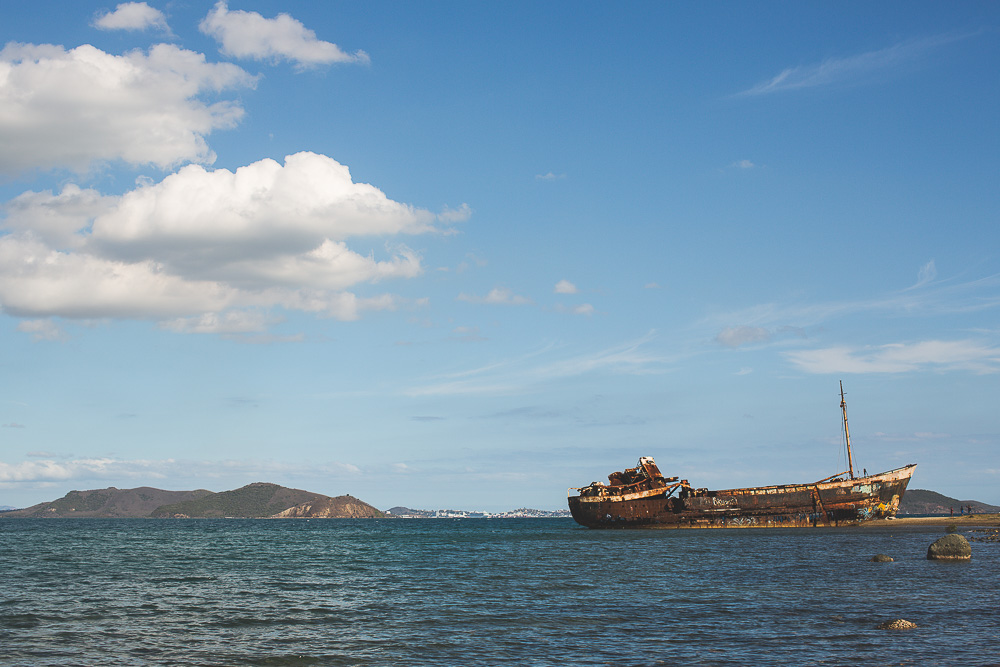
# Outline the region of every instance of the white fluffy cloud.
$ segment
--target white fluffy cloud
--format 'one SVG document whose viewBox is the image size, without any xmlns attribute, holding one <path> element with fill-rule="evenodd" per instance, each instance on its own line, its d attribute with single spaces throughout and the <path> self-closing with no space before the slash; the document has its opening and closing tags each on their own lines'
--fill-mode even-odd
<svg viewBox="0 0 1000 667">
<path fill-rule="evenodd" d="M 201 92 L 256 85 L 256 79 L 234 64 L 207 64 L 204 55 L 167 44 L 154 45 L 146 54 L 138 50 L 118 57 L 86 44 L 67 51 L 62 46 L 9 43 L 0 54 L 0 173 L 14 174 L 35 169 L 64 167 L 83 172 L 96 162 L 122 160 L 131 164 L 151 164 L 163 168 L 186 162 L 211 163 L 215 158 L 204 138 L 215 129 L 233 127 L 241 118 L 244 110 L 234 101 L 207 103 L 197 98 Z"/>
<path fill-rule="evenodd" d="M 156 28 L 166 31 L 168 28 L 165 17 L 162 12 L 149 6 L 146 2 L 128 2 L 117 5 L 114 11 L 103 14 L 94 21 L 93 25 L 99 29 L 110 30 L 144 30 L 148 28 Z"/>
<path fill-rule="evenodd" d="M 576 294 L 578 291 L 577 287 L 571 282 L 564 279 L 556 283 L 554 290 L 556 294 Z"/>
<path fill-rule="evenodd" d="M 93 189 L 82 189 L 74 184 L 67 184 L 60 193 L 54 195 L 50 192 L 25 192 L 2 206 L 6 215 L 2 226 L 9 231 L 29 233 L 52 247 L 66 249 L 84 244 L 84 238 L 79 232 L 90 225 L 93 219 L 113 206 L 117 198 L 102 195 Z"/>
<path fill-rule="evenodd" d="M 321 246 L 324 240 L 339 241 L 350 237 L 424 233 L 433 230 L 434 215 L 391 200 L 373 185 L 354 183 L 347 167 L 326 156 L 305 152 L 286 157 L 284 165 L 267 158 L 233 171 L 223 169 L 209 170 L 197 165 L 188 165 L 155 185 L 141 187 L 125 195 L 118 205 L 94 221 L 92 240 L 111 255 L 129 259 L 154 256 L 172 263 L 185 263 L 200 271 L 211 271 L 220 264 L 316 250 L 324 259 L 337 252 L 337 243 Z M 197 256 L 191 253 L 192 246 L 200 248 Z M 267 270 L 284 270 L 273 266 Z"/>
<path fill-rule="evenodd" d="M 287 60 L 295 62 L 300 66 L 312 66 L 336 63 L 367 63 L 371 60 L 364 51 L 358 51 L 353 54 L 346 53 L 335 44 L 317 39 L 315 33 L 287 14 L 280 14 L 272 19 L 264 18 L 260 13 L 238 10 L 230 12 L 225 1 L 220 1 L 199 25 L 201 31 L 215 38 L 221 45 L 222 52 L 235 57 L 262 60 Z"/>
<path fill-rule="evenodd" d="M 0 303 L 7 313 L 23 317 L 110 317 L 155 319 L 172 330 L 198 332 L 259 332 L 274 321 L 258 310 L 277 307 L 316 313 L 345 320 L 356 319 L 363 309 L 395 309 L 400 301 L 390 295 L 361 298 L 345 290 L 360 283 L 414 277 L 423 273 L 420 256 L 395 240 L 384 260 L 349 249 L 347 239 L 391 240 L 402 234 L 414 235 L 436 231 L 433 213 L 391 200 L 371 184 L 354 183 L 347 168 L 328 157 L 309 152 L 288 156 L 283 164 L 267 158 L 231 172 L 190 165 L 156 183 L 144 185 L 118 198 L 68 185 L 60 193 L 26 192 L 8 204 L 7 234 L 0 237 Z"/>
</svg>

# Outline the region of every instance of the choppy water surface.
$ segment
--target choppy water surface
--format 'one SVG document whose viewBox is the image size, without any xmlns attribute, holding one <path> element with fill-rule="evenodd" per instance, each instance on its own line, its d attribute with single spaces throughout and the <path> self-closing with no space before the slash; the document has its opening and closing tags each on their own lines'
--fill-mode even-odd
<svg viewBox="0 0 1000 667">
<path fill-rule="evenodd" d="M 1000 626 L 1000 544 L 974 542 L 971 563 L 942 563 L 925 561 L 927 545 L 944 534 L 942 528 L 810 530 L 590 531 L 568 520 L 46 520 L 0 519 L 0 665 L 517 665 L 976 664 L 1000 663 L 997 642 Z M 902 617 L 920 626 L 910 631 L 876 631 L 879 622 Z M 879 565 L 867 561 L 875 553 L 891 554 L 897 562 Z"/>
</svg>

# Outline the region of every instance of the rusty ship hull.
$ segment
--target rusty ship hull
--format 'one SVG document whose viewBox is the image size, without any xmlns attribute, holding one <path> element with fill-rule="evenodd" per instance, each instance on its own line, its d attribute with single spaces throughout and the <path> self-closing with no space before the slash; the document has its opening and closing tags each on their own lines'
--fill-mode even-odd
<svg viewBox="0 0 1000 667">
<path fill-rule="evenodd" d="M 877 518 L 894 516 L 915 468 L 913 464 L 883 473 L 854 478 L 837 476 L 819 482 L 721 490 L 694 489 L 685 481 L 661 477 L 652 458 L 644 456 L 636 468 L 612 474 L 612 485 L 595 484 L 579 489 L 571 489 L 568 501 L 573 518 L 579 523 L 590 528 L 710 528 L 846 526 Z M 622 484 L 613 483 L 623 478 L 627 480 Z M 639 480 L 628 482 L 629 475 Z"/>
</svg>

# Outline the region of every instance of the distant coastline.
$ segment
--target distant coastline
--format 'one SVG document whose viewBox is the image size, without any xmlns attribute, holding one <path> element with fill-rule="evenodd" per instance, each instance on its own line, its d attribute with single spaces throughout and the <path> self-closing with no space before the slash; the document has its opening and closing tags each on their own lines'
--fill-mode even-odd
<svg viewBox="0 0 1000 667">
<path fill-rule="evenodd" d="M 258 518 L 276 519 L 315 518 L 392 519 L 570 518 L 569 510 L 544 510 L 525 508 L 496 512 L 453 510 L 420 510 L 400 506 L 384 511 L 348 494 L 334 497 L 264 482 L 256 482 L 237 489 L 215 493 L 204 489 L 192 491 L 167 491 L 150 487 L 127 489 L 110 488 L 82 491 L 72 490 L 59 499 L 25 508 L 0 510 L 0 518 L 43 518 L 48 519 L 71 518 Z"/>
<path fill-rule="evenodd" d="M 447 509 L 428 510 L 397 506 L 384 511 L 350 495 L 334 497 L 258 481 L 237 489 L 215 493 L 204 489 L 190 491 L 167 491 L 150 487 L 130 489 L 109 488 L 84 491 L 71 491 L 61 498 L 22 509 L 0 509 L 0 518 L 332 518 L 451 519 L 572 518 L 568 509 L 545 510 L 522 507 L 516 509 L 496 512 Z M 867 521 L 864 526 L 907 526 L 930 525 L 992 526 L 1000 522 L 1000 507 L 972 500 L 957 500 L 929 490 L 913 489 L 905 492 L 896 519 Z"/>
</svg>

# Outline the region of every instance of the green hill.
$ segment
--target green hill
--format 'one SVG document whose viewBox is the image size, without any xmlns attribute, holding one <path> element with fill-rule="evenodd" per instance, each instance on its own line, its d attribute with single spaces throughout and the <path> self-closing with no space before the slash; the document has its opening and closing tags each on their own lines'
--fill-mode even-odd
<svg viewBox="0 0 1000 667">
<path fill-rule="evenodd" d="M 961 509 L 971 505 L 974 512 L 1000 512 L 1000 507 L 972 500 L 958 500 L 933 491 L 921 489 L 912 489 L 905 492 L 900 503 L 898 515 L 931 514 L 949 515 L 953 509 L 957 515 Z"/>
<path fill-rule="evenodd" d="M 257 482 L 234 490 L 206 495 L 197 499 L 161 506 L 152 511 L 151 517 L 162 517 L 219 518 L 223 517 L 242 518 L 267 518 L 304 503 L 314 503 L 329 497 L 321 494 L 283 487 L 275 484 Z"/>
<path fill-rule="evenodd" d="M 130 489 L 119 489 L 112 487 L 105 489 L 69 492 L 61 499 L 36 505 L 26 509 L 0 512 L 0 518 L 273 518 L 382 518 L 384 514 L 372 506 L 350 496 L 333 497 L 267 483 L 254 483 L 238 489 L 217 493 L 206 490 L 186 491 L 166 491 L 149 487 Z"/>
<path fill-rule="evenodd" d="M 169 491 L 148 487 L 141 487 L 133 489 L 121 489 L 110 487 L 105 489 L 78 491 L 71 491 L 62 498 L 23 509 L 3 513 L 4 517 L 61 518 L 123 518 L 148 517 L 157 508 L 165 504 L 191 501 L 212 494 L 209 490 L 181 491 Z"/>
</svg>

